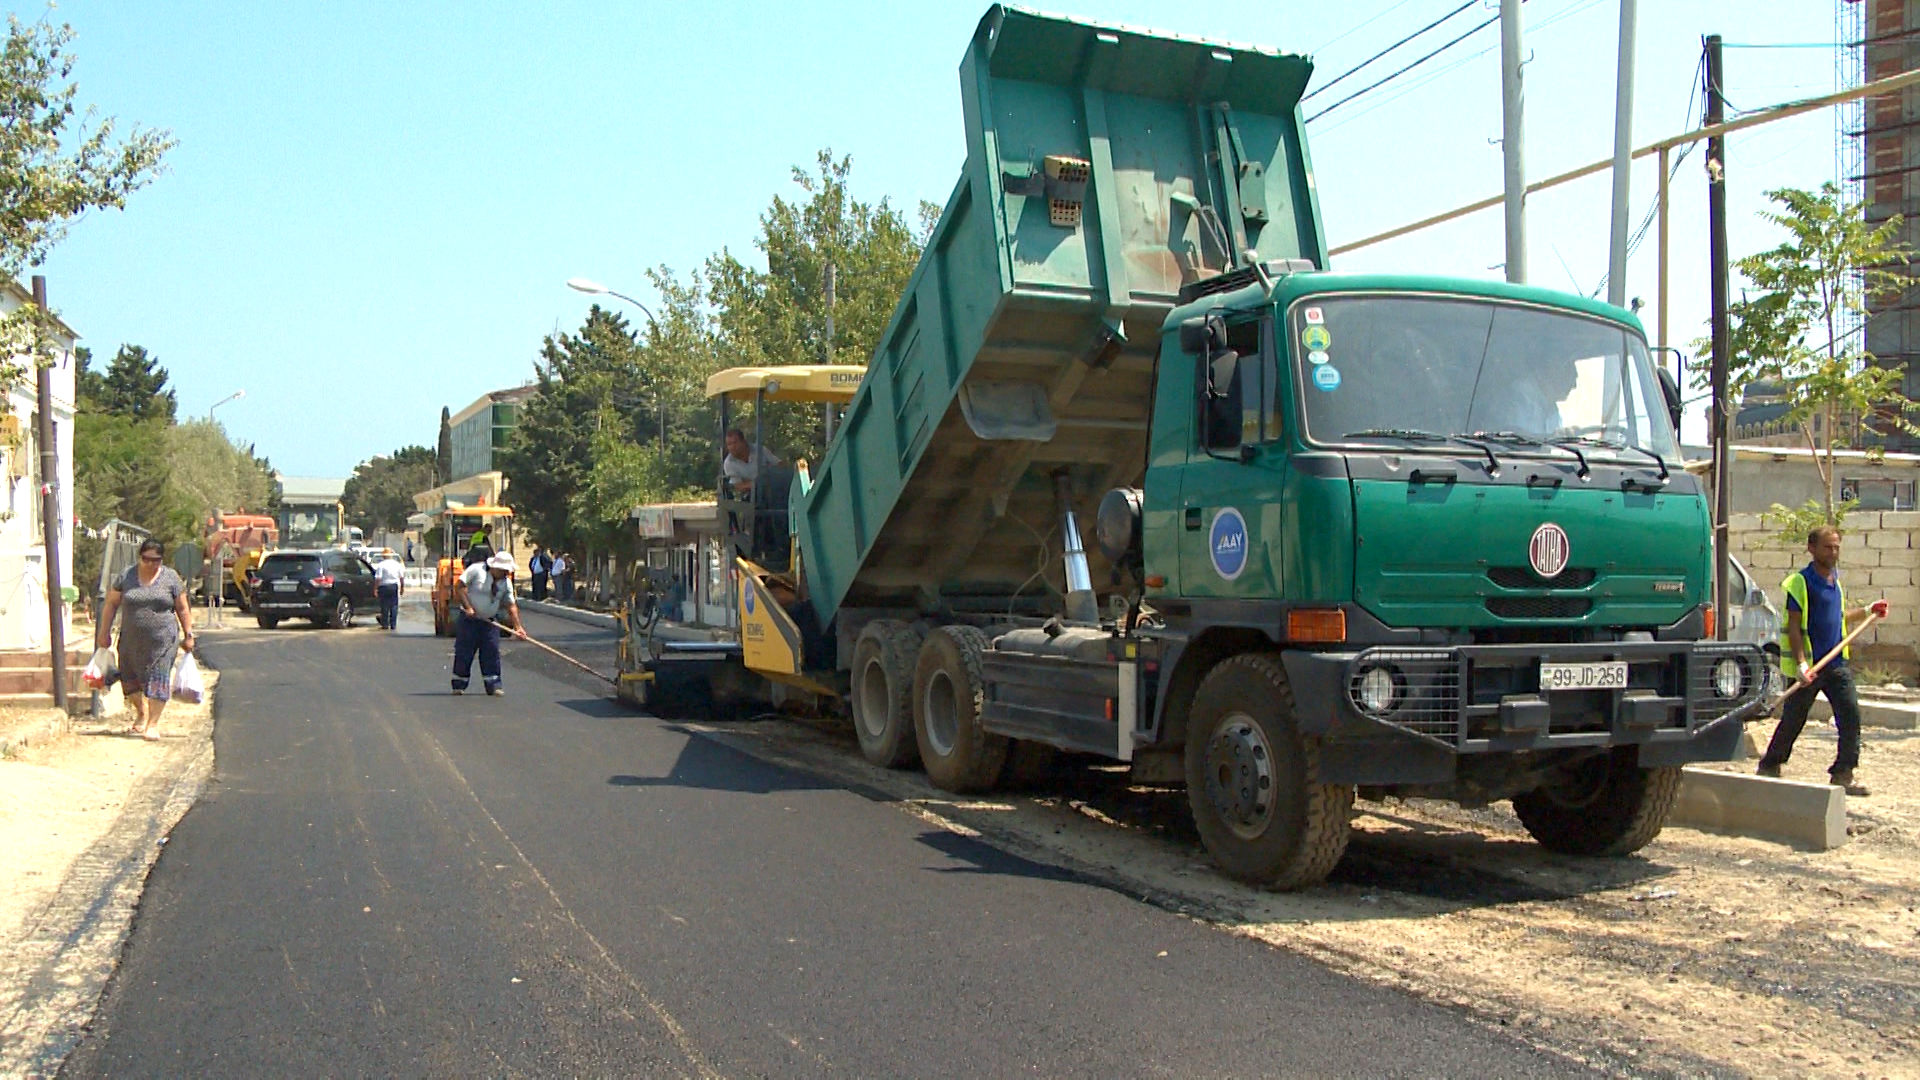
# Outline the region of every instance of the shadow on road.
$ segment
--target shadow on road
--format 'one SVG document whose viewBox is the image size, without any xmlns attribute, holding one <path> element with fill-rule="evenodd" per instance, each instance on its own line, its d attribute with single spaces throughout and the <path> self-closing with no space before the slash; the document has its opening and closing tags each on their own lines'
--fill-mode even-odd
<svg viewBox="0 0 1920 1080">
<path fill-rule="evenodd" d="M 623 774 L 610 775 L 607 784 L 620 787 L 676 787 L 753 794 L 808 790 L 836 790 L 841 786 L 797 772 L 771 765 L 698 736 L 688 739 L 673 767 L 666 776 L 652 777 Z"/>
<path fill-rule="evenodd" d="M 1007 876 L 1102 886 L 1096 881 L 1070 870 L 1033 861 L 997 848 L 985 840 L 946 830 L 927 830 L 916 836 L 918 842 L 952 859 L 971 864 L 966 866 L 929 868 L 935 873 L 944 874 Z"/>
</svg>

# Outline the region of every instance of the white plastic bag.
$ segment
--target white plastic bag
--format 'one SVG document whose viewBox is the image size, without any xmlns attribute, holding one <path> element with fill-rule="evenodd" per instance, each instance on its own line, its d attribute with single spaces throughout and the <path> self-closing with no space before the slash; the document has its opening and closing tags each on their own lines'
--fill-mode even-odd
<svg viewBox="0 0 1920 1080">
<path fill-rule="evenodd" d="M 101 689 L 113 682 L 117 675 L 117 660 L 115 652 L 111 647 L 102 647 L 95 651 L 82 673 L 82 679 L 85 684 L 94 689 Z"/>
<path fill-rule="evenodd" d="M 198 704 L 203 700 L 204 686 L 198 666 L 190 653 L 182 652 L 177 660 L 173 671 L 171 695 L 173 699 L 191 704 Z"/>
</svg>

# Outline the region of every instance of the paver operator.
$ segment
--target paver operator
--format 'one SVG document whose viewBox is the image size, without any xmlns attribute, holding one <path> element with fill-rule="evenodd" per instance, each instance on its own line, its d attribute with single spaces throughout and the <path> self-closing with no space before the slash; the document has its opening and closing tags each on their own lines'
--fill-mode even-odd
<svg viewBox="0 0 1920 1080">
<path fill-rule="evenodd" d="M 1830 524 L 1813 528 L 1808 537 L 1809 564 L 1785 578 L 1786 618 L 1782 636 L 1782 673 L 1800 683 L 1798 691 L 1786 699 L 1780 721 L 1757 768 L 1758 775 L 1778 778 L 1805 723 L 1816 693 L 1824 693 L 1831 707 L 1838 732 L 1837 756 L 1829 771 L 1831 784 L 1844 788 L 1849 795 L 1866 796 L 1869 790 L 1855 780 L 1861 745 L 1861 712 L 1846 649 L 1818 673 L 1810 674 L 1808 668 L 1840 643 L 1847 633 L 1847 623 L 1870 612 L 1884 619 L 1890 607 L 1885 599 L 1848 611 L 1837 567 L 1841 546 L 1841 532 Z"/>
<path fill-rule="evenodd" d="M 524 637 L 511 580 L 516 565 L 511 553 L 497 553 L 481 563 L 468 567 L 454 583 L 452 601 L 460 616 L 456 619 L 453 669 L 451 682 L 453 695 L 462 695 L 469 684 L 474 657 L 479 656 L 484 690 L 489 696 L 503 694 L 499 643 L 502 618 L 514 636 Z"/>
<path fill-rule="evenodd" d="M 724 436 L 725 453 L 722 464 L 723 474 L 735 492 L 743 494 L 750 491 L 763 466 L 777 466 L 783 461 L 760 445 L 750 444 L 740 429 L 729 429 Z"/>
</svg>

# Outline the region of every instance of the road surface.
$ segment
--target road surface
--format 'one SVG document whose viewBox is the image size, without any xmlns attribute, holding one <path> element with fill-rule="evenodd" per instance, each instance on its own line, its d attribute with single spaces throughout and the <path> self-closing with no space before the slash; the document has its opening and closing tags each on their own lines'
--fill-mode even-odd
<svg viewBox="0 0 1920 1080">
<path fill-rule="evenodd" d="M 239 630 L 203 638 L 202 652 L 221 672 L 214 781 L 172 836 L 147 885 L 130 940 L 89 1035 L 66 1062 L 65 1075 L 986 1075 L 1567 1075 L 1581 1068 L 1455 1012 L 1336 974 L 1300 956 L 1184 918 L 926 821 L 890 802 L 773 765 L 610 701 L 593 681 L 524 645 L 510 645 L 505 698 L 448 695 L 449 650 L 410 607 L 401 631 Z M 532 632 L 602 666 L 612 659 L 605 632 L 530 614 Z"/>
</svg>

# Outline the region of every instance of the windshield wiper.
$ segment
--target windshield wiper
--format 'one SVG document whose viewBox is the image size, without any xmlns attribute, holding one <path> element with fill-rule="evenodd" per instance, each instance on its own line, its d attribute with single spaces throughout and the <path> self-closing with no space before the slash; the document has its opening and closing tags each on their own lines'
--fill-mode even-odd
<svg viewBox="0 0 1920 1080">
<path fill-rule="evenodd" d="M 1659 469 L 1659 477 L 1663 482 L 1670 478 L 1669 468 L 1663 457 L 1652 450 L 1630 443 L 1601 439 L 1584 436 L 1568 436 L 1550 440 L 1551 444 L 1573 450 L 1571 444 L 1575 443 L 1617 451 L 1628 450 L 1640 453 L 1652 459 Z"/>
<path fill-rule="evenodd" d="M 1500 431 L 1477 431 L 1471 434 L 1473 438 L 1496 442 L 1521 445 L 1542 446 L 1546 445 L 1542 439 L 1522 433 L 1513 431 L 1502 430 Z"/>
</svg>

